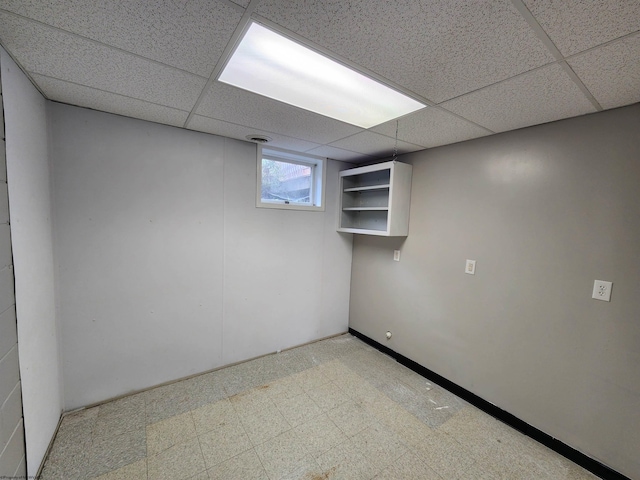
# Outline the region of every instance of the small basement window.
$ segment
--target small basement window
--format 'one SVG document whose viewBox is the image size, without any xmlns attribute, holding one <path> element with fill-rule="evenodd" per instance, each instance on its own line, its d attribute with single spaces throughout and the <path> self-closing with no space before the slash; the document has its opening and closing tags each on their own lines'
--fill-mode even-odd
<svg viewBox="0 0 640 480">
<path fill-rule="evenodd" d="M 277 149 L 258 147 L 257 171 L 258 175 L 256 207 L 324 211 L 324 193 L 325 169 L 326 163 L 325 159 Z"/>
</svg>

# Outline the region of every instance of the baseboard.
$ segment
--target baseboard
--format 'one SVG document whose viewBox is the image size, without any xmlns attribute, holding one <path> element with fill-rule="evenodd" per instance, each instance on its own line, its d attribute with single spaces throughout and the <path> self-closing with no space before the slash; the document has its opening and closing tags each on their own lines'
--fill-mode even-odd
<svg viewBox="0 0 640 480">
<path fill-rule="evenodd" d="M 410 359 L 398 353 L 357 331 L 349 327 L 349 333 L 382 352 L 393 358 L 401 364 L 442 387 L 483 411 L 556 452 L 599 477 L 606 480 L 632 480 L 622 474 L 532 426 L 510 413 L 485 400 L 460 386 Z"/>
<path fill-rule="evenodd" d="M 27 474 L 27 478 L 41 479 L 41 478 L 45 463 L 48 458 L 50 453 L 52 449 L 53 444 L 56 437 L 60 428 L 64 414 L 65 413 L 61 412 L 56 428 L 50 440 L 44 455 L 41 461 L 38 469 L 34 477 L 29 477 Z M 25 448 L 26 451 L 26 445 Z"/>
</svg>

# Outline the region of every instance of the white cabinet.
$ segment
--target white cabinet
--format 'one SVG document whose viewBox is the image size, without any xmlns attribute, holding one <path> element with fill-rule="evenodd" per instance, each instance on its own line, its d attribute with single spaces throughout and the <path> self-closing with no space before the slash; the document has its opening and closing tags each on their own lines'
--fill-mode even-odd
<svg viewBox="0 0 640 480">
<path fill-rule="evenodd" d="M 338 232 L 385 236 L 408 236 L 412 166 L 394 161 L 384 163 L 351 169 L 340 172 L 340 210 Z"/>
</svg>

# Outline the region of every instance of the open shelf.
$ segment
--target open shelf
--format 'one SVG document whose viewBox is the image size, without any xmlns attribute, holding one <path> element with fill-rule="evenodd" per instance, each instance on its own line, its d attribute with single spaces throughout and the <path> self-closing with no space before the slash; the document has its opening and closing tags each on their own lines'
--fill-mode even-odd
<svg viewBox="0 0 640 480">
<path fill-rule="evenodd" d="M 342 209 L 344 210 L 342 211 L 388 211 L 388 207 L 346 207 Z"/>
<path fill-rule="evenodd" d="M 381 184 L 383 185 L 378 185 L 362 186 L 358 187 L 346 188 L 345 187 L 344 192 L 357 192 L 382 189 L 381 190 L 387 189 L 391 188 L 389 184 Z"/>
<path fill-rule="evenodd" d="M 411 165 L 391 161 L 374 165 L 356 168 L 340 172 L 340 213 L 338 231 L 348 233 L 385 236 L 407 236 L 408 229 L 410 193 L 412 169 Z"/>
</svg>

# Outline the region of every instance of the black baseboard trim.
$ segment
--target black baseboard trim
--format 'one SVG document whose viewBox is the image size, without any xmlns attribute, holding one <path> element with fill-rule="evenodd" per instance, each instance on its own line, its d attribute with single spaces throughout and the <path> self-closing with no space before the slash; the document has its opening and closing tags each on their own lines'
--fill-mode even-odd
<svg viewBox="0 0 640 480">
<path fill-rule="evenodd" d="M 442 387 L 483 411 L 556 452 L 599 477 L 606 480 L 632 480 L 622 474 L 582 453 L 557 439 L 532 426 L 515 416 L 449 380 L 408 358 L 398 353 L 357 331 L 349 327 L 349 333 L 371 346 L 395 359 L 399 363 Z"/>
</svg>

